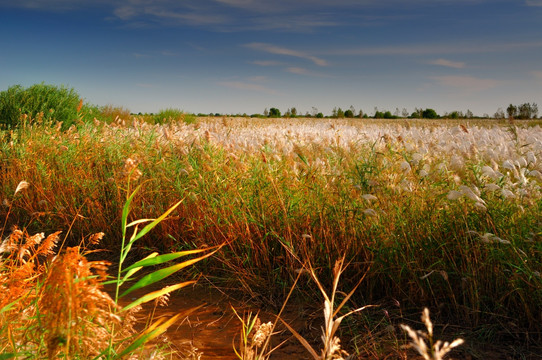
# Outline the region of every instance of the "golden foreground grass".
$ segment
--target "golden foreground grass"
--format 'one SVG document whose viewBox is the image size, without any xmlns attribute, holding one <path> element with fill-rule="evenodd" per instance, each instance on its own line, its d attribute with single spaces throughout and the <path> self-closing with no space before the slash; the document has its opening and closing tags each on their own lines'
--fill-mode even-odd
<svg viewBox="0 0 542 360">
<path fill-rule="evenodd" d="M 448 323 L 444 338 L 467 337 L 464 353 L 476 354 L 476 345 L 489 341 L 514 344 L 512 352 L 527 354 L 540 338 L 542 290 L 541 283 L 541 177 L 542 128 L 520 124 L 450 122 L 287 119 L 272 120 L 222 118 L 204 119 L 192 125 L 173 123 L 152 126 L 138 119 L 124 119 L 108 125 L 99 121 L 62 131 L 36 124 L 3 134 L 1 179 L 5 221 L 2 238 L 11 234 L 11 224 L 24 224 L 23 234 L 64 232 L 66 250 L 55 258 L 83 265 L 85 252 L 66 249 L 89 243 L 88 234 L 105 233 L 100 245 L 111 253 L 98 253 L 110 261 L 126 247 L 121 244 L 123 209 L 131 186 L 142 184 L 126 224 L 136 219 L 154 219 L 182 200 L 164 221 L 157 223 L 152 235 L 139 239 L 130 250 L 139 259 L 155 252 L 178 252 L 226 244 L 214 257 L 200 261 L 188 276 L 203 272 L 214 286 L 237 289 L 244 298 L 279 308 L 295 285 L 294 296 L 311 304 L 321 291 L 309 281 L 296 282 L 297 277 L 312 268 L 323 288 L 332 288 L 335 261 L 345 258 L 347 263 L 336 300 L 329 300 L 329 310 L 347 298 L 352 306 L 346 312 L 368 305 L 380 305 L 355 313 L 343 320 L 341 348 L 359 357 L 389 358 L 389 344 L 407 342 L 399 323 L 409 322 L 411 326 L 426 305 L 441 323 Z M 40 260 L 20 283 L 29 286 L 21 299 L 41 304 L 34 296 L 54 266 Z M 3 317 L 24 314 L 24 302 L 15 296 L 2 302 Z M 4 261 L 5 279 L 24 278 L 10 271 L 31 262 L 25 257 L 14 266 Z M 100 262 L 86 264 L 94 271 L 88 280 L 101 284 Z M 1 326 L 8 339 L 15 334 L 13 317 Z M 7 340 L 2 349 L 19 348 L 21 340 Z M 12 195 L 20 180 L 25 180 L 29 187 Z M 26 340 L 31 327 L 18 323 Z M 44 336 L 40 350 L 55 342 Z M 58 344 L 77 346 L 61 336 Z M 48 282 L 47 288 L 56 289 L 62 285 Z M 86 314 L 100 320 L 99 312 Z"/>
</svg>

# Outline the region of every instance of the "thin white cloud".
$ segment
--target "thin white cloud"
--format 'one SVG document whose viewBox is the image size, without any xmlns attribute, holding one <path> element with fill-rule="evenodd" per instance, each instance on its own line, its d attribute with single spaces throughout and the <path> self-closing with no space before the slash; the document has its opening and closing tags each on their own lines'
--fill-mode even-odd
<svg viewBox="0 0 542 360">
<path fill-rule="evenodd" d="M 441 58 L 442 59 L 438 59 L 431 61 L 427 62 L 432 65 L 435 65 L 459 69 L 465 68 L 466 64 L 464 62 L 460 62 L 443 59 Z"/>
<path fill-rule="evenodd" d="M 299 67 L 290 67 L 286 69 L 286 71 L 294 74 L 305 75 L 310 75 L 310 73 L 307 69 Z"/>
<path fill-rule="evenodd" d="M 476 44 L 472 43 L 440 44 L 420 44 L 374 47 L 363 47 L 355 48 L 333 49 L 318 52 L 319 54 L 341 56 L 341 55 L 366 56 L 393 55 L 424 55 L 447 54 L 472 53 L 484 53 L 507 52 L 525 49 L 542 48 L 542 41 L 535 41 L 531 42 L 486 43 Z"/>
<path fill-rule="evenodd" d="M 273 54 L 289 56 L 301 58 L 311 61 L 315 64 L 319 66 L 326 66 L 328 65 L 327 61 L 321 58 L 296 50 L 281 47 L 270 44 L 262 43 L 250 43 L 243 46 L 253 49 Z"/>
<path fill-rule="evenodd" d="M 136 58 L 148 58 L 152 57 L 152 56 L 148 54 L 138 53 L 133 53 L 133 56 Z"/>
<path fill-rule="evenodd" d="M 255 2 L 252 0 L 215 0 L 216 1 L 230 6 L 241 7 L 245 7 L 250 6 Z"/>
<path fill-rule="evenodd" d="M 229 18 L 223 15 L 219 14 L 211 14 L 196 12 L 179 12 L 169 11 L 165 9 L 159 8 L 145 8 L 145 14 L 151 15 L 158 18 L 172 21 L 183 24 L 196 25 L 209 25 L 224 24 L 228 22 Z"/>
<path fill-rule="evenodd" d="M 269 60 L 257 60 L 255 61 L 251 61 L 250 63 L 260 66 L 268 67 L 271 66 L 279 66 L 284 64 L 282 63 L 277 61 Z"/>
<path fill-rule="evenodd" d="M 432 77 L 440 86 L 455 88 L 460 89 L 463 91 L 472 92 L 476 92 L 490 89 L 498 86 L 500 82 L 498 80 L 490 79 L 486 79 L 469 76 L 436 76 Z"/>
<path fill-rule="evenodd" d="M 255 82 L 262 82 L 267 80 L 268 78 L 265 76 L 251 76 L 253 77 L 249 77 L 248 80 Z"/>
<path fill-rule="evenodd" d="M 526 0 L 526 5 L 529 6 L 542 7 L 542 0 Z"/>
<path fill-rule="evenodd" d="M 218 85 L 239 90 L 244 90 L 261 92 L 271 94 L 276 94 L 276 91 L 272 89 L 266 87 L 260 84 L 257 84 L 239 81 L 225 81 L 221 82 L 218 82 Z"/>
<path fill-rule="evenodd" d="M 134 7 L 130 6 L 122 6 L 113 10 L 114 15 L 122 20 L 128 20 L 133 18 L 138 15 L 137 11 Z"/>
</svg>

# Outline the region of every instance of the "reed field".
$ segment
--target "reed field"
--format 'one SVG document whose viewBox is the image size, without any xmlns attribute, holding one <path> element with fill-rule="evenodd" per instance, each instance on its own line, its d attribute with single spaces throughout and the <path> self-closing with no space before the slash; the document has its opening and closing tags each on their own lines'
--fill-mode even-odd
<svg viewBox="0 0 542 360">
<path fill-rule="evenodd" d="M 309 309 L 327 309 L 324 322 L 330 326 L 322 359 L 347 359 L 346 352 L 327 351 L 336 346 L 334 317 L 352 312 L 341 324 L 342 347 L 356 358 L 385 359 L 417 358 L 413 351 L 402 349 L 410 340 L 399 324 L 418 329 L 431 323 L 427 311 L 421 324 L 418 319 L 424 308 L 430 308 L 437 336 L 451 341 L 459 336 L 466 342 L 451 353 L 457 358 L 481 358 L 488 343 L 515 359 L 535 353 L 542 338 L 542 129 L 538 123 L 457 120 L 277 119 L 256 119 L 225 117 L 153 121 L 143 116 L 115 115 L 110 108 L 107 120 L 96 113 L 93 120 L 76 122 L 67 129 L 46 122 L 38 116 L 2 133 L 0 175 L 2 238 L 0 273 L 0 353 L 27 359 L 30 352 L 38 358 L 111 358 L 129 356 L 130 315 L 114 311 L 118 301 L 100 286 L 116 275 L 120 255 L 126 267 L 154 252 L 163 254 L 212 249 L 184 268 L 183 283 L 203 274 L 206 285 L 228 291 L 247 302 L 277 313 L 286 300 L 305 303 Z M 322 321 L 316 321 L 313 329 L 292 329 L 292 342 L 319 347 Z M 152 231 L 140 237 L 126 252 L 127 227 L 144 228 L 136 219 L 155 219 Z M 53 296 L 68 287 L 82 302 L 61 306 Z M 247 342 L 255 318 L 238 314 Z M 239 346 L 231 352 L 244 359 L 251 358 Z M 101 339 L 97 346 L 88 347 L 91 337 Z M 138 358 L 157 356 L 147 350 Z M 320 350 L 307 351 L 313 359 Z M 80 280 L 70 282 L 67 273 Z"/>
</svg>

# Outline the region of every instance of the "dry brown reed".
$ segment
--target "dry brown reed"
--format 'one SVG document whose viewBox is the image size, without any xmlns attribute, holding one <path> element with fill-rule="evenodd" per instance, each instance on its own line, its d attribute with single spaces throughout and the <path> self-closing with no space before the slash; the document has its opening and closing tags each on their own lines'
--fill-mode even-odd
<svg viewBox="0 0 542 360">
<path fill-rule="evenodd" d="M 406 325 L 402 324 L 401 327 L 408 334 L 412 341 L 411 346 L 422 356 L 424 360 L 443 360 L 446 355 L 454 348 L 464 343 L 464 340 L 459 338 L 451 342 L 443 342 L 440 340 L 435 341 L 433 331 L 433 325 L 430 318 L 429 311 L 426 307 L 422 314 L 421 320 L 425 325 L 428 332 L 416 331 Z"/>
<path fill-rule="evenodd" d="M 133 319 L 130 313 L 124 314 L 123 319 L 117 315 L 118 307 L 101 285 L 107 276 L 106 271 L 109 263 L 104 261 L 88 261 L 81 247 L 69 247 L 60 254 L 55 254 L 55 247 L 59 239 L 60 231 L 45 237 L 44 233 L 30 235 L 24 230 L 14 228 L 0 245 L 0 330 L 10 336 L 0 340 L 0 349 L 6 353 L 30 354 L 34 358 L 50 358 L 67 357 L 92 358 L 101 354 L 111 343 L 111 328 L 115 325 L 123 330 L 116 334 L 115 343 L 119 346 L 119 340 L 131 335 Z M 95 245 L 104 234 L 96 234 L 89 237 L 89 242 Z"/>
<path fill-rule="evenodd" d="M 117 315 L 117 306 L 108 294 L 103 290 L 102 283 L 107 277 L 106 271 L 109 263 L 102 261 L 88 261 L 80 252 L 80 247 L 70 247 L 62 254 L 55 257 L 49 267 L 38 301 L 41 323 L 45 330 L 48 355 L 52 359 L 60 350 L 66 357 L 75 354 L 88 358 L 97 356 L 109 345 L 111 333 L 110 329 L 115 324 L 120 324 L 121 320 Z"/>
</svg>

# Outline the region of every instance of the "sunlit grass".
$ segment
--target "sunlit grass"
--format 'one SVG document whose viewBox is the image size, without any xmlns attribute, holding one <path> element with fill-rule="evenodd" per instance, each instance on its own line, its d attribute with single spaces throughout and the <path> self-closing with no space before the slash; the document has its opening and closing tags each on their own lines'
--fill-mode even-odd
<svg viewBox="0 0 542 360">
<path fill-rule="evenodd" d="M 10 222 L 24 224 L 29 230 L 42 231 L 69 229 L 71 245 L 89 233 L 106 232 L 102 245 L 114 252 L 121 250 L 122 231 L 119 225 L 126 194 L 119 185 L 129 180 L 136 184 L 145 183 L 134 202 L 133 218 L 149 218 L 165 211 L 176 201 L 183 199 L 169 221 L 157 225 L 152 236 L 138 240 L 132 251 L 145 256 L 152 251 L 181 251 L 227 243 L 214 260 L 199 263 L 217 284 L 233 285 L 255 299 L 280 304 L 297 275 L 300 262 L 310 261 L 323 283 L 331 283 L 330 273 L 337 259 L 344 257 L 352 264 L 344 271 L 342 289 L 354 288 L 361 273 L 367 275 L 352 299 L 360 304 L 376 304 L 393 298 L 405 312 L 415 313 L 425 306 L 439 309 L 441 317 L 453 323 L 472 328 L 500 328 L 513 323 L 515 333 L 540 329 L 542 296 L 540 236 L 542 131 L 539 126 L 529 127 L 511 124 L 454 122 L 287 119 L 201 119 L 194 125 L 174 121 L 160 126 L 135 118 L 108 124 L 100 121 L 64 131 L 32 125 L 14 135 L 5 133 L 2 148 L 1 191 L 8 204 L 19 179 L 26 179 L 30 185 L 11 208 Z M 313 297 L 318 291 L 313 287 L 301 285 L 299 291 Z"/>
</svg>

